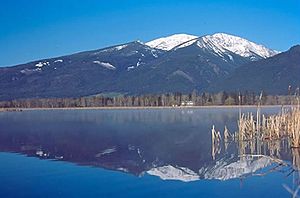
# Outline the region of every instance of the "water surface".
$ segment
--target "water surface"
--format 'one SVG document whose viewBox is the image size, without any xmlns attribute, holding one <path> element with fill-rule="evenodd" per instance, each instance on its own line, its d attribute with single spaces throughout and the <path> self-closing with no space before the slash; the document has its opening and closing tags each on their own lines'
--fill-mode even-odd
<svg viewBox="0 0 300 198">
<path fill-rule="evenodd" d="M 0 112 L 0 197 L 239 197 L 286 197 L 290 195 L 284 184 L 292 190 L 296 189 L 298 183 L 295 179 L 298 174 L 295 170 L 295 159 L 298 155 L 298 151 L 291 151 L 287 142 L 271 142 L 262 145 L 252 144 L 243 145 L 233 142 L 227 145 L 212 146 L 211 139 L 211 128 L 214 124 L 218 130 L 223 130 L 225 124 L 233 133 L 237 128 L 238 108 L 191 108 L 189 109 L 98 110 L 46 110 L 15 112 Z M 279 112 L 280 108 L 263 108 L 262 112 L 269 113 Z M 247 108 L 242 111 L 256 111 L 252 108 Z M 258 158 L 247 154 L 259 154 Z"/>
</svg>

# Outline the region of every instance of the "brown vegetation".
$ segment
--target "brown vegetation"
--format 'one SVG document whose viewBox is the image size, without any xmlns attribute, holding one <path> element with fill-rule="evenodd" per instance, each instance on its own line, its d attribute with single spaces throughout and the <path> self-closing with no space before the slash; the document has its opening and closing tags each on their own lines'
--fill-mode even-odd
<svg viewBox="0 0 300 198">
<path fill-rule="evenodd" d="M 292 98 L 291 102 L 291 106 L 286 108 L 282 107 L 281 112 L 277 114 L 267 116 L 263 114 L 261 116 L 261 108 L 262 94 L 259 98 L 256 115 L 255 117 L 252 113 L 243 114 L 239 113 L 238 126 L 238 130 L 235 134 L 231 135 L 225 125 L 224 138 L 224 142 L 229 142 L 230 138 L 240 141 L 251 141 L 255 139 L 263 140 L 276 140 L 284 138 L 289 138 L 291 147 L 300 147 L 300 115 L 299 96 Z M 221 138 L 214 135 L 212 135 L 213 142 L 216 141 L 221 141 Z M 214 125 L 212 131 L 215 131 Z M 215 140 L 216 138 L 220 138 L 220 139 Z"/>
</svg>

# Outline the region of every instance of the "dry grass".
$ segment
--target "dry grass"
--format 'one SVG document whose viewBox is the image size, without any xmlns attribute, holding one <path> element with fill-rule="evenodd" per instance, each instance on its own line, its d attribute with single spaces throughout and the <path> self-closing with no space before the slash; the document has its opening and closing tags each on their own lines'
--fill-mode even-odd
<svg viewBox="0 0 300 198">
<path fill-rule="evenodd" d="M 275 140 L 288 137 L 291 143 L 291 147 L 300 148 L 300 113 L 299 100 L 297 96 L 297 104 L 286 108 L 282 107 L 281 112 L 277 114 L 267 116 L 261 113 L 261 107 L 259 103 L 258 105 L 256 115 L 253 115 L 253 113 L 242 114 L 240 110 L 239 114 L 239 118 L 237 122 L 238 126 L 238 132 L 231 135 L 225 125 L 224 136 L 224 142 L 227 142 L 233 139 L 240 141 L 250 141 L 258 137 L 261 140 Z M 214 135 L 213 139 L 216 139 L 215 133 Z"/>
<path fill-rule="evenodd" d="M 255 119 L 253 114 L 249 113 L 246 115 L 242 114 L 238 121 L 238 139 L 242 141 L 252 140 L 253 138 L 257 137 L 263 140 L 267 140 L 268 139 L 273 140 L 280 139 L 286 137 L 290 138 L 291 146 L 294 147 L 300 147 L 300 111 L 299 107 L 292 107 L 288 109 L 282 108 L 281 113 L 273 115 L 268 116 L 262 115 L 262 119 L 259 112 Z"/>
</svg>

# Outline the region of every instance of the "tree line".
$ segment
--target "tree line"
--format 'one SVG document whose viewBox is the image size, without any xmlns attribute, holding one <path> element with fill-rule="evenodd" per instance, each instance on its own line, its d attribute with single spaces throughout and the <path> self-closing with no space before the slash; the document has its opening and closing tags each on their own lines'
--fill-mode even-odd
<svg viewBox="0 0 300 198">
<path fill-rule="evenodd" d="M 263 105 L 288 105 L 296 102 L 296 98 L 292 96 L 272 95 L 263 94 L 261 95 L 255 94 L 254 92 L 234 93 L 221 92 L 219 93 L 199 93 L 195 91 L 189 94 L 177 93 L 158 94 L 136 95 L 123 95 L 111 97 L 105 96 L 94 96 L 74 98 L 41 98 L 23 99 L 19 99 L 8 101 L 0 101 L 0 108 L 57 108 L 80 107 L 153 107 L 176 106 L 180 106 L 187 101 L 191 102 L 195 106 L 229 105 L 257 105 L 259 102 Z"/>
</svg>

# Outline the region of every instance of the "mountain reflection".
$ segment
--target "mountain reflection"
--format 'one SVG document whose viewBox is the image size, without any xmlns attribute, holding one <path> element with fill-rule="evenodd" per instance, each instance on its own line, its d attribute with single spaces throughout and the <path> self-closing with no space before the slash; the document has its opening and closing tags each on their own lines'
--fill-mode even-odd
<svg viewBox="0 0 300 198">
<path fill-rule="evenodd" d="M 71 162 L 81 165 L 100 167 L 112 170 L 121 171 L 140 176 L 146 173 L 158 176 L 162 179 L 168 179 L 186 181 L 193 181 L 201 179 L 218 179 L 223 180 L 243 177 L 276 163 L 275 159 L 292 162 L 293 166 L 299 169 L 299 151 L 291 152 L 288 146 L 281 142 L 260 145 L 256 142 L 243 145 L 234 143 L 227 145 L 218 145 L 218 148 L 212 148 L 210 132 L 210 127 L 214 124 L 218 126 L 226 125 L 235 128 L 238 109 L 158 109 L 154 110 L 66 110 L 12 112 L 0 113 L 0 152 L 15 152 L 46 159 L 53 159 Z M 214 160 L 211 154 L 214 153 Z"/>
</svg>

